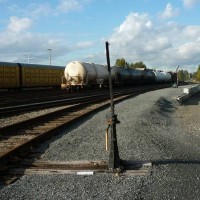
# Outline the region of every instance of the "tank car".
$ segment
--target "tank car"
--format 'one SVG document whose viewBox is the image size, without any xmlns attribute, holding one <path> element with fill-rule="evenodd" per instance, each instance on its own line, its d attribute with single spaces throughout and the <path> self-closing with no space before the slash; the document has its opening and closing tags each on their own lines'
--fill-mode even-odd
<svg viewBox="0 0 200 200">
<path fill-rule="evenodd" d="M 130 74 L 130 83 L 131 85 L 143 83 L 144 79 L 143 81 L 144 74 L 144 70 L 130 69 L 128 69 Z"/>
<path fill-rule="evenodd" d="M 144 70 L 144 76 L 143 80 L 144 78 L 144 83 L 155 83 L 155 75 L 152 70 Z"/>
<path fill-rule="evenodd" d="M 175 72 L 169 71 L 171 72 L 167 72 L 171 75 L 171 82 L 175 83 L 176 81 L 177 83 L 177 73 Z"/>
<path fill-rule="evenodd" d="M 73 61 L 66 65 L 64 73 L 64 75 L 66 82 L 61 85 L 62 88 L 73 87 L 78 87 L 91 86 L 98 85 L 101 87 L 107 85 L 108 85 L 109 79 L 108 71 L 107 67 L 108 66 L 91 63 L 75 61 Z M 111 69 L 111 74 L 113 82 L 115 79 L 115 73 L 113 69 Z"/>
<path fill-rule="evenodd" d="M 114 69 L 115 77 L 116 77 L 115 80 L 115 84 L 118 85 L 130 85 L 131 77 L 130 71 L 128 69 L 117 67 L 113 66 L 115 67 L 111 67 Z"/>
<path fill-rule="evenodd" d="M 156 83 L 165 82 L 170 82 L 171 80 L 171 74 L 163 71 L 155 71 L 153 72 L 155 75 L 155 81 Z"/>
<path fill-rule="evenodd" d="M 77 61 L 73 61 L 66 65 L 64 75 L 65 82 L 64 80 L 61 86 L 62 88 L 85 87 L 90 87 L 95 85 L 104 86 L 108 86 L 109 80 L 108 70 L 106 65 L 100 65 L 92 63 L 83 62 Z M 142 69 L 129 69 L 113 66 L 111 69 L 111 73 L 112 81 L 114 85 L 133 85 L 143 83 L 150 84 L 148 83 L 153 83 L 157 82 L 157 83 L 170 81 L 171 77 L 172 76 L 168 73 L 159 71 L 148 70 Z"/>
</svg>

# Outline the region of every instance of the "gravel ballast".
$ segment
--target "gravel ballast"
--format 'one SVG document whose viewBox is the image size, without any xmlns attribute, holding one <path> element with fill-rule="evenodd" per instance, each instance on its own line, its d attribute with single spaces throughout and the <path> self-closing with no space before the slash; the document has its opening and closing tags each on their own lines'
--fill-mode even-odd
<svg viewBox="0 0 200 200">
<path fill-rule="evenodd" d="M 179 105 L 174 97 L 181 95 L 184 87 L 178 88 L 171 88 L 154 91 L 143 94 L 115 105 L 115 111 L 121 123 L 117 125 L 118 147 L 119 145 L 120 158 L 124 160 L 147 161 L 152 161 L 152 174 L 148 176 L 117 176 L 109 174 L 101 174 L 90 176 L 62 175 L 42 175 L 24 176 L 9 186 L 0 185 L 0 199 L 87 199 L 199 199 L 200 193 L 200 122 L 200 107 L 199 105 L 200 95 L 198 94 L 193 97 L 184 105 Z M 60 161 L 77 160 L 107 160 L 109 154 L 105 152 L 105 131 L 107 127 L 106 115 L 110 112 L 109 108 L 98 112 L 85 118 L 68 128 L 65 132 L 50 140 L 40 148 L 45 152 L 42 156 L 42 160 Z"/>
</svg>

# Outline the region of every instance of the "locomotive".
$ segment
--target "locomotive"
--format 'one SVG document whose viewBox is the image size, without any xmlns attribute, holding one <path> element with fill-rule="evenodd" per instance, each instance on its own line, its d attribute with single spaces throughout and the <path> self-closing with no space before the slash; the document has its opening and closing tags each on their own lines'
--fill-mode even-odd
<svg viewBox="0 0 200 200">
<path fill-rule="evenodd" d="M 64 75 L 62 79 L 61 89 L 62 88 L 71 88 L 75 87 L 77 88 L 82 87 L 80 88 L 96 86 L 103 87 L 108 86 L 109 78 L 108 70 L 106 65 L 102 65 L 93 63 L 82 62 L 78 61 L 74 61 L 67 64 L 64 71 Z M 139 84 L 162 83 L 174 81 L 172 79 L 172 73 L 170 73 L 162 71 L 158 71 L 142 69 L 133 69 L 127 68 L 129 69 L 113 66 L 111 69 L 111 76 L 112 82 L 114 86 L 130 86 L 135 84 Z"/>
<path fill-rule="evenodd" d="M 35 64 L 15 63 L 5 62 L 0 62 L 0 89 L 17 89 L 39 87 L 60 87 L 61 81 L 64 71 L 64 65 L 63 67 L 59 66 L 39 65 Z"/>
</svg>

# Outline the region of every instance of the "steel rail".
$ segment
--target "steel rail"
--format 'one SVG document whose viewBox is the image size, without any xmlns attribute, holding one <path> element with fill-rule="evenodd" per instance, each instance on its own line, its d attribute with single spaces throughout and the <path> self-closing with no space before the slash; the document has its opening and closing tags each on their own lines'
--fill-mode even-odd
<svg viewBox="0 0 200 200">
<path fill-rule="evenodd" d="M 18 160 L 22 159 L 27 156 L 27 154 L 31 152 L 31 148 L 39 142 L 43 141 L 50 138 L 52 136 L 61 132 L 65 128 L 78 119 L 100 109 L 110 105 L 110 101 L 108 97 L 100 97 L 102 98 L 91 99 L 90 101 L 84 102 L 69 106 L 69 107 L 62 110 L 51 113 L 46 115 L 31 119 L 6 127 L 0 129 L 0 175 L 4 176 L 4 174 L 8 167 L 9 171 L 9 163 L 14 158 Z M 154 89 L 152 88 L 145 89 L 127 93 L 129 94 L 124 94 L 124 92 L 120 94 L 115 95 L 114 101 L 117 102 L 136 96 L 140 94 Z M 156 88 L 160 90 L 160 87 Z"/>
<path fill-rule="evenodd" d="M 70 123 L 88 114 L 97 109 L 109 104 L 108 97 L 98 97 L 98 99 L 92 99 L 89 101 L 76 104 L 64 109 L 44 115 L 14 124 L 0 129 L 0 163 L 4 163 L 7 158 L 14 155 L 16 151 L 17 151 L 26 146 L 30 146 L 32 142 L 45 138 L 45 136 L 48 136 L 60 131 Z M 122 99 L 122 97 L 118 97 L 118 99 Z M 126 97 L 129 95 L 125 95 Z"/>
<path fill-rule="evenodd" d="M 19 147 L 17 140 L 20 141 L 20 137 L 22 136 L 22 140 L 24 144 L 28 141 L 32 140 L 34 135 L 36 135 L 38 139 L 41 131 L 43 134 L 45 129 L 46 132 L 62 128 L 65 124 L 73 121 L 97 109 L 101 108 L 106 105 L 109 105 L 108 97 L 104 96 L 97 96 L 95 95 L 89 99 L 85 99 L 81 102 L 77 103 L 73 105 L 69 105 L 69 107 L 53 112 L 21 122 L 11 125 L 6 127 L 0 128 L 0 146 L 2 147 L 0 150 L 0 160 L 8 153 L 5 153 L 6 144 L 8 145 L 11 153 L 15 148 L 15 146 Z M 127 94 L 122 93 L 122 94 L 118 93 L 115 97 L 115 101 L 118 101 L 136 95 L 140 94 L 147 91 L 146 88 L 145 90 L 141 90 Z M 13 144 L 11 146 L 9 142 Z"/>
<path fill-rule="evenodd" d="M 31 103 L 21 104 L 23 105 L 5 106 L 0 108 L 0 115 L 3 116 L 10 116 L 14 114 L 15 116 L 16 112 L 19 114 L 23 112 L 39 110 L 39 109 L 50 108 L 59 106 L 66 105 L 74 104 L 80 102 L 85 99 L 90 99 L 96 96 L 108 96 L 110 95 L 108 91 L 103 93 L 97 94 L 91 94 L 87 96 L 71 97 L 63 99 L 46 101 L 44 102 Z M 138 91 L 142 89 L 142 88 L 130 88 L 120 91 L 116 91 L 115 90 L 114 95 L 116 95 L 120 93 L 124 93 L 125 94 L 134 91 Z M 151 88 L 155 89 L 155 86 L 149 86 Z M 162 87 L 160 88 L 164 87 L 162 85 L 160 86 L 156 86 L 157 87 Z"/>
<path fill-rule="evenodd" d="M 26 111 L 31 111 L 40 109 L 49 108 L 65 105 L 75 104 L 80 102 L 82 101 L 86 101 L 96 97 L 107 96 L 110 94 L 106 93 L 104 94 L 92 95 L 84 97 L 69 98 L 60 100 L 49 101 L 36 103 L 25 104 L 21 105 L 11 106 L 0 108 L 0 115 L 3 116 L 7 116 L 12 114 L 18 112 L 18 113 Z"/>
</svg>

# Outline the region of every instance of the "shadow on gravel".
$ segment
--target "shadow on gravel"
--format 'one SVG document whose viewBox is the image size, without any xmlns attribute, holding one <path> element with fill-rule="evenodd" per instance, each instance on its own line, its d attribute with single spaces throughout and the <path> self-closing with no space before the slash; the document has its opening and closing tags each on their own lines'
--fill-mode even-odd
<svg viewBox="0 0 200 200">
<path fill-rule="evenodd" d="M 5 186 L 5 184 L 4 186 L 1 182 L 0 185 L 0 190 L 4 188 Z"/>
<path fill-rule="evenodd" d="M 161 165 L 176 164 L 200 164 L 200 161 L 196 160 L 156 160 L 151 162 L 153 163 L 151 164 L 156 165 Z"/>
<path fill-rule="evenodd" d="M 174 107 L 172 102 L 170 101 L 169 101 L 163 97 L 162 97 L 157 101 L 156 105 L 159 107 L 160 111 L 167 113 L 171 113 L 174 112 L 175 107 Z"/>
</svg>

